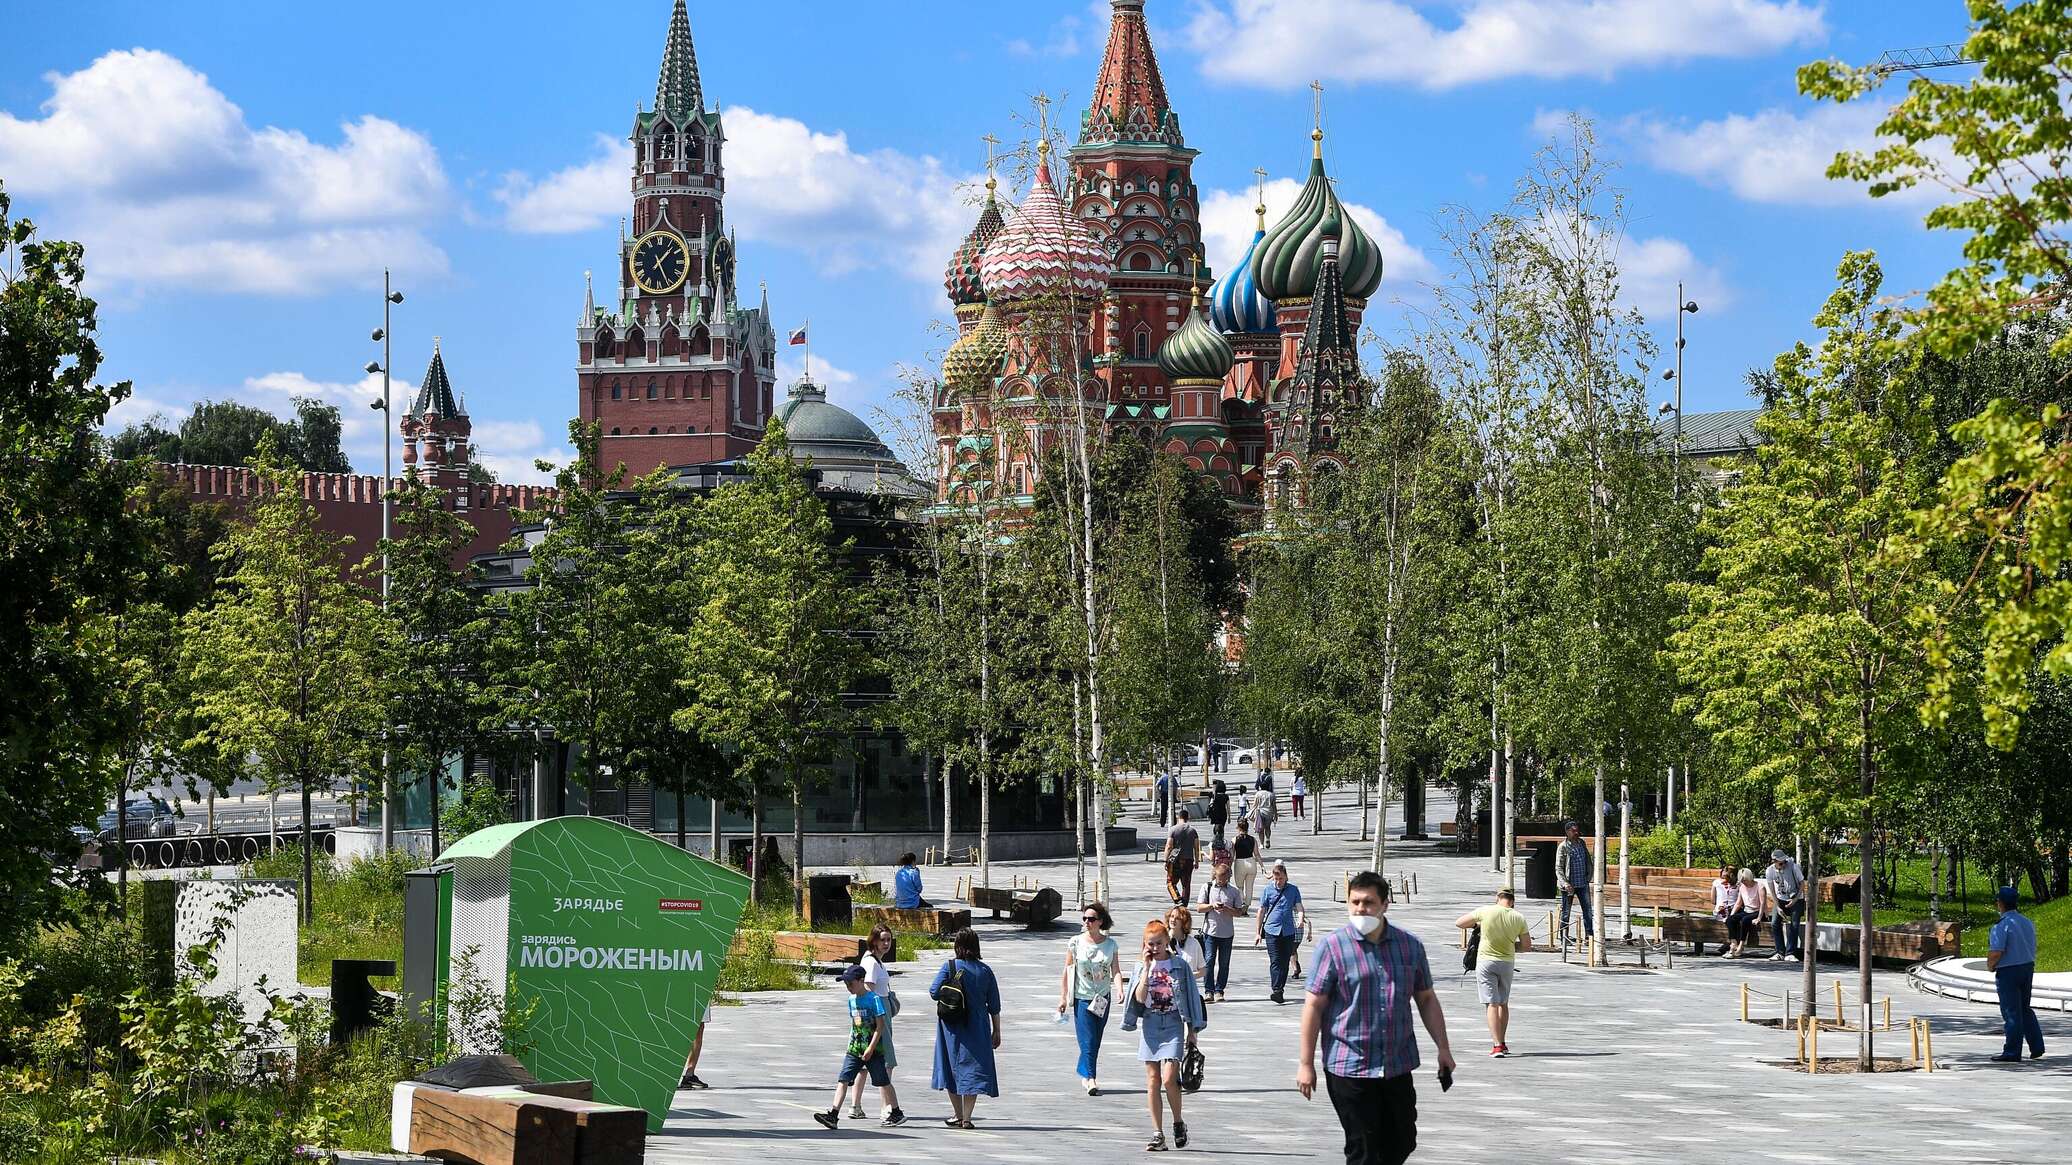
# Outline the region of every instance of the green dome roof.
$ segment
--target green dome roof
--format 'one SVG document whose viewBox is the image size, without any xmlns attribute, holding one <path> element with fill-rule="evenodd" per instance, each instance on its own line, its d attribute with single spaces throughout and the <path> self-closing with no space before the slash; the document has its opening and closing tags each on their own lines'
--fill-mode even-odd
<svg viewBox="0 0 2072 1165">
<path fill-rule="evenodd" d="M 1345 212 L 1325 172 L 1319 137 L 1308 180 L 1294 207 L 1254 246 L 1251 257 L 1254 282 L 1259 292 L 1275 302 L 1312 296 L 1321 264 L 1322 242 L 1328 232 L 1340 237 L 1338 256 L 1344 296 L 1365 300 L 1372 295 L 1382 282 L 1383 264 L 1379 248 Z"/>
<path fill-rule="evenodd" d="M 1172 380 L 1223 380 L 1234 364 L 1234 350 L 1228 340 L 1216 330 L 1197 305 L 1189 310 L 1186 320 L 1161 346 L 1157 354 L 1157 362 L 1162 371 Z"/>
<path fill-rule="evenodd" d="M 868 424 L 846 409 L 827 402 L 824 389 L 808 380 L 800 379 L 778 413 L 788 440 L 795 448 L 819 446 L 830 453 L 842 446 L 853 452 L 882 452 L 890 456 L 881 439 Z M 820 456 L 823 450 L 807 448 L 809 454 Z"/>
</svg>

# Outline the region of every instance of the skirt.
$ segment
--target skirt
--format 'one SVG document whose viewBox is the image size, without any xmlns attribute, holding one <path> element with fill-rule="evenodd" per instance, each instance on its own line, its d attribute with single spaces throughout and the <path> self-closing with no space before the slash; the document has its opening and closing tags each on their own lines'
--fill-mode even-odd
<svg viewBox="0 0 2072 1165">
<path fill-rule="evenodd" d="M 1178 1061 L 1183 1058 L 1186 1026 L 1178 1012 L 1147 1012 L 1142 1015 L 1139 1030 L 1140 1038 L 1139 1057 L 1142 1062 Z"/>
</svg>

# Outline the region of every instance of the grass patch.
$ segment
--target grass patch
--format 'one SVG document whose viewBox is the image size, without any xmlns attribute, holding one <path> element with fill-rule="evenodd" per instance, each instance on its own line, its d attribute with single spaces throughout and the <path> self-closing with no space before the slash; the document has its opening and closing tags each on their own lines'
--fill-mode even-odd
<svg viewBox="0 0 2072 1165">
<path fill-rule="evenodd" d="M 403 955 L 403 904 L 405 873 L 426 863 L 400 851 L 341 864 L 331 854 L 315 854 L 313 873 L 317 913 L 315 922 L 299 927 L 298 980 L 305 985 L 329 985 L 332 960 L 341 958 L 395 960 L 400 972 Z M 261 858 L 246 867 L 246 876 L 287 880 L 300 885 L 300 850 L 284 850 Z M 397 990 L 401 976 L 369 979 L 377 988 Z"/>
<path fill-rule="evenodd" d="M 2022 909 L 2035 923 L 2038 934 L 2038 972 L 2072 971 L 2072 896 L 2041 904 L 2025 903 Z M 1926 858 L 1911 858 L 1899 862 L 1897 884 L 1892 889 L 1891 900 L 1874 908 L 1874 923 L 1881 926 L 1928 919 L 1932 866 Z M 1964 923 L 1961 951 L 1967 957 L 1983 957 L 1987 954 L 1989 931 L 1998 916 L 1992 897 L 1993 888 L 1988 880 L 1974 875 L 1968 903 L 1946 897 L 1938 905 L 1941 920 Z M 1843 907 L 1821 906 L 1818 920 L 1833 923 L 1857 923 L 1861 914 L 1854 903 Z"/>
</svg>

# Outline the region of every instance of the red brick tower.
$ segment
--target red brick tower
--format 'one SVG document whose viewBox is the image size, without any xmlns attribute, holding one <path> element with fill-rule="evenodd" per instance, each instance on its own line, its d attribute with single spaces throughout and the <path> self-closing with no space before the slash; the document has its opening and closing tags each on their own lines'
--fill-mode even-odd
<svg viewBox="0 0 2072 1165">
<path fill-rule="evenodd" d="M 600 458 L 607 467 L 622 461 L 634 475 L 662 465 L 692 464 L 741 456 L 757 443 L 773 405 L 775 342 L 765 294 L 759 307 L 743 308 L 738 303 L 734 239 L 725 229 L 723 147 L 725 136 L 719 112 L 705 109 L 685 1 L 675 0 L 652 111 L 639 111 L 633 127 L 632 234 L 621 233 L 615 301 L 599 308 L 586 278 L 585 304 L 578 326 L 579 417 L 600 427 Z"/>
<path fill-rule="evenodd" d="M 457 497 L 464 495 L 469 476 L 471 425 L 464 404 L 451 387 L 438 340 L 435 336 L 434 351 L 421 386 L 405 413 L 399 418 L 398 429 L 403 442 L 402 458 L 406 474 L 414 472 L 433 486 Z M 456 508 L 467 508 L 464 500 Z"/>
</svg>

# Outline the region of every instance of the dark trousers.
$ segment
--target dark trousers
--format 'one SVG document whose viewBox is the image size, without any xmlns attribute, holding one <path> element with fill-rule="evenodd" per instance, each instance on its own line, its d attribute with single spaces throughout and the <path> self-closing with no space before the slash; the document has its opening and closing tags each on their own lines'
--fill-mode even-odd
<svg viewBox="0 0 2072 1165">
<path fill-rule="evenodd" d="M 1275 996 L 1283 993 L 1288 976 L 1289 961 L 1295 955 L 1301 935 L 1297 932 L 1286 934 L 1267 934 L 1265 938 L 1270 967 L 1270 989 Z"/>
<path fill-rule="evenodd" d="M 1168 891 L 1177 903 L 1184 904 L 1192 900 L 1191 881 L 1195 866 L 1190 862 L 1185 864 L 1169 863 L 1167 874 Z"/>
<path fill-rule="evenodd" d="M 1559 926 L 1564 935 L 1568 932 L 1571 905 L 1572 901 L 1580 906 L 1582 923 L 1586 938 L 1594 936 L 1594 920 L 1591 909 L 1590 888 L 1589 883 L 1578 883 L 1573 890 L 1565 890 L 1561 892 L 1561 905 Z"/>
<path fill-rule="evenodd" d="M 1221 994 L 1226 988 L 1234 936 L 1220 937 L 1205 934 L 1201 937 L 1206 951 L 1203 989 L 1204 993 Z"/>
<path fill-rule="evenodd" d="M 1760 916 L 1757 912 L 1736 909 L 1727 919 L 1727 927 L 1730 940 L 1744 943 L 1760 932 Z"/>
<path fill-rule="evenodd" d="M 2004 1056 L 2020 1057 L 2025 1040 L 2032 1055 L 2041 1056 L 2044 1046 L 2039 1020 L 2031 1005 L 2035 963 L 2025 963 L 2012 966 L 2002 965 L 1995 970 L 1996 989 L 2004 1027 Z"/>
<path fill-rule="evenodd" d="M 1802 954 L 1803 948 L 1801 940 L 1802 932 L 1799 922 L 1804 913 L 1805 905 L 1803 898 L 1775 910 L 1772 921 L 1773 950 L 1790 958 L 1799 958 Z"/>
<path fill-rule="evenodd" d="M 1402 1165 L 1416 1149 L 1416 1096 L 1410 1073 L 1385 1078 L 1345 1077 L 1325 1073 L 1326 1087 L 1345 1134 L 1345 1159 L 1348 1165 Z"/>
</svg>

